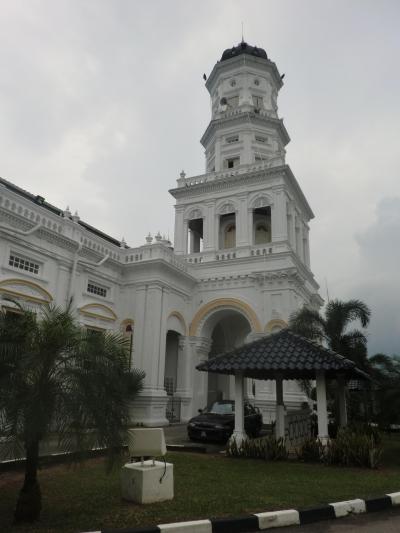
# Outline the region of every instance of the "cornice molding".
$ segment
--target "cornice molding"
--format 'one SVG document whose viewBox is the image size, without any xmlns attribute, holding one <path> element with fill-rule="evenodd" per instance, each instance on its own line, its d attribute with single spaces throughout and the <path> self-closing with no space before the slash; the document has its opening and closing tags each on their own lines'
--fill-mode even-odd
<svg viewBox="0 0 400 533">
<path fill-rule="evenodd" d="M 256 169 L 241 173 L 237 172 L 228 173 L 224 173 L 219 177 L 216 178 L 211 175 L 198 176 L 198 183 L 191 185 L 183 186 L 168 190 L 170 194 L 177 199 L 188 198 L 199 196 L 203 194 L 212 193 L 233 189 L 241 185 L 251 185 L 261 183 L 265 183 L 266 180 L 280 179 L 287 179 L 289 185 L 297 197 L 297 202 L 301 204 L 305 211 L 308 218 L 310 219 L 314 218 L 314 214 L 311 209 L 289 165 L 285 164 L 268 168 Z M 270 183 L 271 189 L 274 185 L 279 189 L 283 185 Z"/>
<path fill-rule="evenodd" d="M 174 188 L 169 190 L 169 193 L 177 199 L 197 195 L 231 189 L 240 185 L 248 185 L 263 182 L 266 178 L 271 179 L 283 177 L 287 165 L 279 165 L 268 169 L 252 170 L 243 173 L 226 171 L 221 177 L 214 179 L 210 176 L 209 182 L 205 176 L 205 180 L 193 185 Z"/>
<path fill-rule="evenodd" d="M 262 70 L 264 75 L 267 71 L 272 76 L 277 86 L 278 90 L 284 85 L 275 62 L 271 61 L 270 59 L 260 58 L 247 54 L 242 54 L 223 61 L 218 61 L 214 66 L 206 82 L 206 87 L 209 92 L 212 91 L 213 86 L 218 76 L 225 74 L 230 73 L 236 69 L 242 67 L 246 68 L 249 70 L 254 68 Z"/>
<path fill-rule="evenodd" d="M 215 132 L 226 126 L 233 126 L 236 124 L 243 124 L 260 125 L 266 127 L 271 126 L 278 131 L 278 132 L 285 147 L 290 141 L 290 137 L 283 122 L 283 119 L 270 116 L 266 114 L 259 114 L 252 112 L 245 112 L 238 110 L 238 111 L 227 116 L 224 116 L 211 120 L 205 132 L 200 140 L 201 143 L 204 149 Z"/>
</svg>

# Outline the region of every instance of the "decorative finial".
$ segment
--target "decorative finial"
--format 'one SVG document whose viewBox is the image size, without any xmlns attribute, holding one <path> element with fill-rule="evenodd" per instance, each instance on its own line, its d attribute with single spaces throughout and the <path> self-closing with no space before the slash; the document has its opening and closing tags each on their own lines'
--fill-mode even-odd
<svg viewBox="0 0 400 533">
<path fill-rule="evenodd" d="M 184 179 L 186 176 L 186 174 L 184 170 L 182 170 L 180 174 L 181 179 Z"/>
<path fill-rule="evenodd" d="M 69 206 L 67 206 L 63 213 L 65 218 L 71 218 L 71 212 L 69 208 Z"/>
<path fill-rule="evenodd" d="M 149 233 L 146 238 L 146 242 L 149 244 L 151 244 L 153 240 L 153 238 L 150 232 Z"/>
<path fill-rule="evenodd" d="M 127 246 L 127 244 L 123 236 L 120 242 L 120 247 L 122 248 L 126 248 Z"/>
<path fill-rule="evenodd" d="M 155 240 L 158 242 L 160 242 L 162 239 L 162 237 L 159 230 L 158 232 L 155 236 Z"/>
<path fill-rule="evenodd" d="M 72 216 L 72 220 L 77 223 L 80 219 L 79 214 L 78 216 L 78 211 L 76 210 L 74 215 Z"/>
</svg>

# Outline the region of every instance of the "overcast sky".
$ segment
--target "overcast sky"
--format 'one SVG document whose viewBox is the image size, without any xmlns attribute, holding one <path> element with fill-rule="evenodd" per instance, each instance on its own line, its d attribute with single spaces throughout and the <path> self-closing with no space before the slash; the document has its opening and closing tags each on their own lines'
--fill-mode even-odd
<svg viewBox="0 0 400 533">
<path fill-rule="evenodd" d="M 204 155 L 199 140 L 210 119 L 209 98 L 202 79 L 203 72 L 208 74 L 225 49 L 240 42 L 243 20 L 245 41 L 264 48 L 286 78 L 279 96 L 279 109 L 291 138 L 286 157 L 316 216 L 311 225 L 311 265 L 325 299 L 327 281 L 331 298 L 361 298 L 372 307 L 373 315 L 369 333 L 369 352 L 400 353 L 400 147 L 400 2 L 396 0 L 298 0 L 226 1 L 170 0 L 141 2 L 132 0 L 0 0 L 0 175 L 60 207 L 78 211 L 82 219 L 117 238 L 124 236 L 130 246 L 141 245 L 148 231 L 173 234 L 173 199 L 168 193 L 183 168 L 189 176 L 204 173 Z"/>
</svg>

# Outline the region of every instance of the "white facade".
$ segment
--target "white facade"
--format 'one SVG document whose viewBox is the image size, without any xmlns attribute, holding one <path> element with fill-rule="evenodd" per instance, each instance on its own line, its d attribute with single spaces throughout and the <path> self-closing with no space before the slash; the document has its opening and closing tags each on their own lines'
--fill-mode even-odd
<svg viewBox="0 0 400 533">
<path fill-rule="evenodd" d="M 313 214 L 291 170 L 285 163 L 285 145 L 290 141 L 286 130 L 278 116 L 277 97 L 282 81 L 275 64 L 261 51 L 242 43 L 226 53 L 214 68 L 205 85 L 211 96 L 212 118 L 202 140 L 206 158 L 206 174 L 189 178 L 182 172 L 172 193 L 176 201 L 174 247 L 159 235 L 153 239 L 149 236 L 143 246 L 130 248 L 86 224 L 67 210 L 62 210 L 4 180 L 0 180 L 0 296 L 7 307 L 6 297 L 19 298 L 35 308 L 48 301 L 63 306 L 72 298 L 80 322 L 90 328 L 119 330 L 132 339 L 132 365 L 146 372 L 144 392 L 131 408 L 134 421 L 154 426 L 168 423 L 167 417 L 186 421 L 212 399 L 233 397 L 233 380 L 225 376 L 209 376 L 194 369 L 199 361 L 285 326 L 291 312 L 305 303 L 316 308 L 321 304 L 317 285 L 310 269 L 309 222 Z M 275 416 L 275 385 L 271 382 L 253 382 L 249 380 L 244 393 L 262 409 L 266 422 Z M 290 408 L 299 407 L 304 398 L 295 381 L 285 383 L 285 404 Z"/>
</svg>

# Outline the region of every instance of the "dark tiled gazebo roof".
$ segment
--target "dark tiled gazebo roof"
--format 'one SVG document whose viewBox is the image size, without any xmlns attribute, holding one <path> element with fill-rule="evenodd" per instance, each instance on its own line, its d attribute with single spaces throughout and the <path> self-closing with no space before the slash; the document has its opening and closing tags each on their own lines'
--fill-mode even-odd
<svg viewBox="0 0 400 533">
<path fill-rule="evenodd" d="M 280 375 L 285 379 L 315 379 L 316 371 L 324 370 L 327 378 L 334 378 L 340 374 L 349 379 L 369 379 L 368 375 L 356 367 L 355 363 L 313 341 L 294 333 L 287 328 L 277 333 L 272 334 L 231 351 L 212 358 L 199 364 L 196 368 L 201 371 L 225 374 L 233 374 L 242 373 L 244 377 L 248 377 L 256 379 L 275 379 Z"/>
</svg>

